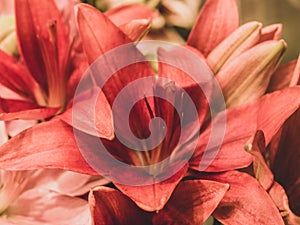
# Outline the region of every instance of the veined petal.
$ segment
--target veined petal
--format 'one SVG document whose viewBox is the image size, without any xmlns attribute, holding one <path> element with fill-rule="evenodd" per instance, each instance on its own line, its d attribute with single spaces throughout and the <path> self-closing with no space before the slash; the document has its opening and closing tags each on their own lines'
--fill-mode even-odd
<svg viewBox="0 0 300 225">
<path fill-rule="evenodd" d="M 198 171 L 200 162 L 204 164 L 209 163 L 208 167 L 206 171 L 211 172 L 228 171 L 226 170 L 247 167 L 252 161 L 252 156 L 244 151 L 243 147 L 247 142 L 255 133 L 258 129 L 264 131 L 267 146 L 273 137 L 285 121 L 291 115 L 298 109 L 300 102 L 299 93 L 300 95 L 300 87 L 292 87 L 294 88 L 289 88 L 269 94 L 250 104 L 227 110 L 226 115 L 227 120 L 226 125 L 226 132 L 221 146 L 215 146 L 210 149 L 205 149 L 211 134 L 211 128 L 208 126 L 200 136 L 199 140 L 199 144 L 193 157 L 190 162 L 191 167 Z M 214 118 L 216 124 L 223 122 L 223 117 L 222 113 Z M 215 151 L 216 155 L 212 154 L 212 158 L 208 157 L 204 158 L 209 162 L 201 161 L 204 154 L 210 154 Z"/>
<path fill-rule="evenodd" d="M 35 120 L 45 119 L 54 115 L 58 112 L 59 108 L 46 108 L 37 106 L 36 104 L 20 100 L 9 100 L 0 98 L 0 119 L 6 121 L 12 120 L 14 119 Z"/>
<path fill-rule="evenodd" d="M 110 224 L 119 225 L 124 225 L 141 224 L 150 225 L 151 221 L 147 218 L 148 214 L 136 206 L 131 200 L 131 199 L 124 195 L 120 192 L 114 189 L 106 187 L 96 187 L 90 191 L 89 198 L 89 203 L 92 216 L 92 220 L 94 225 L 112 225 Z"/>
<path fill-rule="evenodd" d="M 230 189 L 225 195 L 218 207 L 214 213 L 213 216 L 221 222 L 225 224 L 235 225 L 242 224 L 256 224 L 267 225 L 272 224 L 277 225 L 285 225 L 274 203 L 267 193 L 259 184 L 254 178 L 247 174 L 235 171 L 231 171 L 222 174 L 209 176 L 208 175 L 209 179 L 220 182 L 227 183 L 230 185 Z"/>
<path fill-rule="evenodd" d="M 68 41 L 65 28 L 60 13 L 55 4 L 54 0 L 46 1 L 41 2 L 37 0 L 30 1 L 26 0 L 16 0 L 15 3 L 16 25 L 19 47 L 25 62 L 29 70 L 35 79 L 46 92 L 48 90 L 48 86 L 47 82 L 50 81 L 48 76 L 54 76 L 53 74 L 49 74 L 50 70 L 56 72 L 60 69 L 61 63 L 65 55 L 65 51 L 69 51 L 66 47 L 66 41 Z M 51 31 L 53 25 L 55 30 L 55 32 Z"/>
<path fill-rule="evenodd" d="M 267 26 L 262 29 L 262 33 L 261 35 L 260 42 L 271 40 L 279 40 L 281 39 L 282 29 L 282 24 L 273 24 L 268 26 Z"/>
<path fill-rule="evenodd" d="M 72 171 L 96 175 L 97 174 L 85 161 L 82 156 L 75 140 L 72 127 L 57 118 L 48 122 L 44 122 L 24 131 L 13 138 L 0 147 L 0 169 L 17 170 L 38 169 L 47 167 L 52 168 L 59 168 Z"/>
<path fill-rule="evenodd" d="M 238 10 L 237 5 L 235 0 L 221 1 L 223 0 L 208 0 L 204 5 L 201 11 L 196 23 L 193 28 L 189 36 L 187 44 L 193 46 L 199 50 L 206 56 L 223 40 L 232 32 L 238 27 L 239 21 Z"/>
<path fill-rule="evenodd" d="M 188 166 L 187 165 L 181 169 L 171 177 L 163 181 L 159 181 L 158 183 L 154 183 L 150 185 L 142 186 L 131 186 L 119 184 L 115 183 L 115 184 L 120 190 L 134 201 L 138 206 L 144 210 L 149 211 L 154 211 L 161 210 L 165 205 L 169 199 L 175 188 L 180 181 L 184 176 L 187 170 Z M 155 178 L 151 178 L 154 179 L 155 182 Z"/>
<path fill-rule="evenodd" d="M 219 44 L 213 49 L 207 57 L 207 62 L 215 74 L 224 66 L 230 62 L 243 52 L 255 45 L 259 41 L 260 37 L 261 30 L 262 24 L 258 22 L 250 22 L 241 26 L 237 29 Z"/>
<path fill-rule="evenodd" d="M 229 185 L 217 182 L 205 180 L 187 180 L 179 183 L 175 190 L 170 199 L 164 208 L 153 216 L 153 224 L 157 225 L 172 224 L 184 224 L 186 225 L 203 224 L 212 213 L 220 202 L 229 188 Z"/>
<path fill-rule="evenodd" d="M 245 52 L 220 71 L 216 76 L 219 82 L 226 100 L 226 105 L 229 107 L 240 105 L 253 101 L 262 96 L 265 92 L 269 83 L 271 76 L 281 61 L 286 45 L 284 41 L 269 41 L 256 46 Z"/>
<path fill-rule="evenodd" d="M 26 68 L 21 64 L 16 62 L 14 58 L 8 55 L 2 51 L 0 49 L 0 83 L 11 90 L 15 92 L 24 98 L 28 98 L 29 99 L 34 100 L 35 92 L 40 90 L 38 90 L 38 85 L 34 79 L 31 76 Z"/>
</svg>

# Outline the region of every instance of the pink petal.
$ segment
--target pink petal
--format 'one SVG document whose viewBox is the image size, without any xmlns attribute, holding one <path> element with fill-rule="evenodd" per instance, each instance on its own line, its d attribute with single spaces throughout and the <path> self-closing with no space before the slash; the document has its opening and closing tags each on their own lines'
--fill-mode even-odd
<svg viewBox="0 0 300 225">
<path fill-rule="evenodd" d="M 6 130 L 5 123 L 4 121 L 0 121 L 0 146 L 5 143 L 8 139 L 8 135 Z"/>
<path fill-rule="evenodd" d="M 16 136 L 16 135 L 25 130 L 37 124 L 37 121 L 35 120 L 13 120 L 11 121 L 7 121 L 6 124 L 7 131 L 9 136 L 12 137 Z"/>
<path fill-rule="evenodd" d="M 9 208 L 11 214 L 9 220 L 10 220 L 18 224 L 26 224 L 26 222 L 32 224 L 40 224 L 38 225 L 47 224 L 59 225 L 64 224 L 75 224 L 73 225 L 89 224 L 91 221 L 90 215 L 87 202 L 83 199 L 72 197 L 65 195 L 61 195 L 55 192 L 48 191 L 36 189 L 33 189 L 23 193 Z M 25 208 L 24 205 L 30 206 Z"/>
<path fill-rule="evenodd" d="M 127 24 L 134 20 L 138 20 L 145 19 L 149 20 L 158 16 L 157 13 L 147 6 L 143 4 L 125 4 L 125 5 L 111 9 L 104 14 L 116 25 L 120 27 L 121 26 L 125 24 Z"/>
<path fill-rule="evenodd" d="M 260 38 L 260 35 L 262 24 L 258 22 L 250 22 L 241 26 L 232 33 L 220 43 L 211 51 L 207 57 L 207 61 L 214 73 L 217 73 L 222 67 L 226 65 L 233 60 L 239 55 L 256 44 L 257 44 Z"/>
<path fill-rule="evenodd" d="M 168 224 L 170 223 L 190 225 L 199 224 L 203 224 L 212 213 L 218 205 L 222 199 L 229 188 L 229 185 L 217 182 L 205 180 L 188 180 L 180 182 L 172 195 L 170 199 L 164 208 L 153 216 L 153 224 L 158 225 Z"/>
<path fill-rule="evenodd" d="M 256 46 L 245 52 L 221 70 L 216 76 L 223 91 L 227 106 L 230 107 L 248 103 L 262 96 L 265 92 L 269 83 L 271 76 L 279 64 L 282 58 L 286 45 L 284 41 L 269 41 Z"/>
<path fill-rule="evenodd" d="M 288 117 L 298 109 L 300 102 L 299 93 L 300 95 L 300 87 L 292 87 L 294 88 L 289 88 L 269 94 L 250 104 L 243 106 L 227 110 L 226 115 L 227 119 L 225 135 L 221 147 L 217 146 L 215 148 L 205 149 L 211 134 L 210 126 L 200 135 L 198 148 L 191 160 L 191 167 L 199 171 L 199 165 L 205 165 L 209 166 L 206 171 L 216 172 L 245 167 L 249 165 L 252 161 L 251 155 L 245 152 L 243 148 L 247 141 L 254 135 L 257 130 L 261 130 L 264 132 L 267 146 L 273 137 Z M 216 155 L 212 154 L 212 158 L 206 158 L 207 162 L 205 161 L 201 162 L 201 159 L 205 153 L 207 154 L 216 153 Z M 222 123 L 224 118 L 222 113 L 215 117 L 217 125 L 220 121 Z"/>
<path fill-rule="evenodd" d="M 161 210 L 167 202 L 178 183 L 182 179 L 185 174 L 187 170 L 187 165 L 181 169 L 175 174 L 171 177 L 165 180 L 161 181 L 155 180 L 155 178 L 152 178 L 154 182 L 158 182 L 159 183 L 154 183 L 150 185 L 142 186 L 132 186 L 124 185 L 116 183 L 115 184 L 120 190 L 134 201 L 138 206 L 144 210 L 149 211 L 154 211 Z"/>
<path fill-rule="evenodd" d="M 89 195 L 89 202 L 93 220 L 93 225 L 112 225 L 110 224 L 119 225 L 146 224 L 151 224 L 147 217 L 147 213 L 138 208 L 129 198 L 117 190 L 105 187 L 97 187 L 92 189 Z"/>
<path fill-rule="evenodd" d="M 219 182 L 227 183 L 230 185 L 230 189 L 225 195 L 218 207 L 214 213 L 213 216 L 221 222 L 225 224 L 235 225 L 238 224 L 258 224 L 265 225 L 274 224 L 274 225 L 278 224 L 283 225 L 284 223 L 275 205 L 269 196 L 254 178 L 244 173 L 239 172 L 235 171 L 231 171 L 223 174 L 210 176 L 208 178 Z"/>
<path fill-rule="evenodd" d="M 83 158 L 75 140 L 72 127 L 58 119 L 56 119 L 42 123 L 24 131 L 0 147 L 0 168 L 10 170 L 17 170 L 36 169 L 48 167 L 53 168 L 59 168 L 84 173 L 97 174 L 86 162 Z"/>
<path fill-rule="evenodd" d="M 279 40 L 281 39 L 282 29 L 282 24 L 273 24 L 263 28 L 262 30 L 262 34 L 260 40 L 260 42 L 271 40 Z"/>
<path fill-rule="evenodd" d="M 8 100 L 0 98 L 0 119 L 6 121 L 15 119 L 34 120 L 45 119 L 50 117 L 54 115 L 58 112 L 59 108 L 48 108 L 40 107 L 35 104 L 32 104 L 32 103 L 19 100 Z"/>
<path fill-rule="evenodd" d="M 238 27 L 239 19 L 237 6 L 236 1 L 232 0 L 225 1 L 219 0 L 208 0 L 203 7 L 198 18 L 196 23 L 193 28 L 189 36 L 188 40 L 188 44 L 196 48 L 202 52 L 206 56 L 223 40 L 232 32 Z"/>
<path fill-rule="evenodd" d="M 122 25 L 120 28 L 132 41 L 138 41 L 140 40 L 147 34 L 151 27 L 151 20 L 141 19 L 139 20 L 133 20 L 128 23 Z"/>
</svg>

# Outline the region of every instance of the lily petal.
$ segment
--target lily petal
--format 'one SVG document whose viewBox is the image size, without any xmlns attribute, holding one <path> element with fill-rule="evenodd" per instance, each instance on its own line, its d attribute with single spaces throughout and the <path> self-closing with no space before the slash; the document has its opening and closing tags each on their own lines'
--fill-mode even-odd
<svg viewBox="0 0 300 225">
<path fill-rule="evenodd" d="M 153 217 L 153 224 L 158 225 L 168 224 L 170 223 L 190 225 L 199 224 L 203 224 L 212 213 L 218 205 L 222 199 L 229 188 L 229 185 L 217 182 L 205 180 L 187 180 L 179 183 L 167 204 L 160 212 L 156 213 Z"/>
<path fill-rule="evenodd" d="M 230 169 L 242 168 L 248 166 L 252 161 L 252 156 L 244 151 L 243 147 L 247 142 L 255 133 L 258 129 L 264 131 L 267 146 L 273 137 L 285 121 L 291 115 L 298 109 L 300 102 L 299 96 L 300 92 L 300 87 L 292 87 L 266 95 L 258 100 L 250 104 L 228 110 L 227 109 L 226 116 L 227 120 L 225 136 L 221 146 L 216 146 L 209 149 L 205 149 L 211 134 L 210 126 L 200 135 L 198 148 L 197 148 L 193 157 L 190 162 L 191 167 L 198 171 L 200 162 L 204 164 L 210 163 L 205 171 L 214 172 L 226 171 Z M 209 155 L 214 152 L 218 154 L 212 154 L 213 158 L 207 157 L 208 162 L 202 162 L 201 159 L 206 151 Z M 223 121 L 223 115 L 221 113 L 214 118 L 216 124 Z M 246 120 L 248 124 L 244 124 Z"/>
<path fill-rule="evenodd" d="M 279 40 L 281 39 L 282 29 L 282 24 L 273 24 L 268 26 L 267 26 L 262 29 L 262 34 L 260 40 L 260 42 L 271 40 Z"/>
<path fill-rule="evenodd" d="M 218 175 L 210 176 L 210 179 L 220 182 L 227 183 L 230 185 L 230 189 L 225 195 L 218 207 L 214 213 L 213 216 L 221 222 L 225 224 L 235 225 L 240 224 L 256 224 L 267 225 L 272 224 L 277 225 L 283 225 L 284 223 L 282 219 L 278 210 L 270 197 L 254 178 L 247 174 L 235 171 L 231 171 Z"/>
<path fill-rule="evenodd" d="M 130 22 L 126 24 L 123 24 L 120 28 L 130 39 L 134 41 L 138 41 L 142 39 L 148 32 L 150 29 L 151 25 L 151 21 L 146 19 L 141 19 L 139 20 L 133 20 Z"/>
<path fill-rule="evenodd" d="M 36 224 L 40 225 L 45 224 L 62 225 L 72 224 L 76 225 L 89 224 L 91 220 L 88 208 L 88 205 L 86 201 L 82 199 L 59 194 L 54 192 L 43 190 L 33 189 L 23 193 L 10 207 L 9 211 L 11 214 L 11 218 L 8 219 L 18 224 L 26 224 L 26 220 L 30 224 Z M 24 207 L 24 205 L 28 205 L 29 203 L 30 207 Z"/>
<path fill-rule="evenodd" d="M 171 177 L 163 181 L 149 185 L 143 186 L 132 186 L 124 185 L 116 183 L 115 184 L 120 190 L 134 201 L 138 206 L 144 210 L 149 211 L 156 211 L 162 209 L 169 199 L 176 186 L 186 173 L 188 167 L 187 165 L 181 169 L 175 174 Z"/>
<path fill-rule="evenodd" d="M 204 5 L 201 11 L 196 23 L 193 28 L 189 36 L 187 44 L 192 46 L 196 48 L 202 52 L 205 57 L 223 40 L 232 32 L 238 27 L 239 21 L 238 10 L 237 5 L 235 0 L 221 1 L 223 0 L 208 0 Z"/>
<path fill-rule="evenodd" d="M 254 137 L 249 142 L 249 143 L 245 145 L 245 150 L 251 154 L 253 155 L 253 166 L 254 174 L 256 178 L 265 190 L 269 190 L 272 185 L 274 181 L 274 177 L 273 174 L 266 163 L 264 159 L 262 154 L 265 150 L 265 142 L 264 135 L 262 131 L 257 131 Z"/>
<path fill-rule="evenodd" d="M 250 102 L 262 96 L 265 92 L 269 83 L 271 75 L 273 74 L 282 58 L 286 45 L 284 41 L 268 41 L 270 42 L 265 42 L 252 48 L 241 55 L 224 68 L 216 75 L 224 94 L 226 101 L 226 105 L 229 107 L 240 105 Z"/>
<path fill-rule="evenodd" d="M 299 132 L 300 124 L 299 120 L 300 116 L 300 110 L 298 109 L 285 123 L 280 133 L 280 137 L 277 145 L 270 145 L 270 156 L 271 168 L 275 176 L 275 180 L 282 184 L 285 189 L 286 190 L 290 200 L 291 209 L 298 215 L 300 215 L 300 205 L 299 203 L 300 197 L 299 193 L 300 189 L 300 171 L 299 166 L 300 161 L 298 156 L 300 143 L 299 138 Z"/>
<path fill-rule="evenodd" d="M 13 138 L 0 147 L 0 169 L 17 170 L 38 169 L 47 167 L 52 168 L 58 168 L 75 171 L 75 172 L 86 173 L 94 175 L 98 175 L 86 162 L 83 158 L 74 139 L 73 128 L 59 119 L 55 119 L 48 122 L 44 122 L 24 131 Z"/>
<path fill-rule="evenodd" d="M 237 29 L 219 44 L 213 49 L 207 57 L 207 62 L 215 74 L 224 66 L 230 62 L 239 55 L 243 52 L 255 45 L 259 41 L 261 32 L 262 24 L 258 22 L 250 22 L 241 26 Z"/>
<path fill-rule="evenodd" d="M 297 62 L 298 61 L 294 60 L 290 62 L 289 62 L 278 67 L 274 74 L 272 76 L 270 82 L 268 86 L 267 92 L 270 92 L 268 93 L 278 90 L 280 90 L 287 87 L 295 85 L 296 81 L 295 83 L 293 80 L 297 80 L 297 77 L 293 77 L 296 75 L 294 72 L 296 69 Z M 299 68 L 300 66 L 300 58 L 299 56 L 298 60 Z M 298 74 L 298 79 L 299 79 L 299 75 Z M 293 82 L 293 85 L 290 84 Z"/>
<path fill-rule="evenodd" d="M 48 90 L 48 86 L 46 78 L 50 65 L 54 65 L 61 66 L 59 61 L 64 59 L 58 57 L 65 57 L 65 51 L 69 51 L 66 47 L 67 35 L 60 13 L 55 4 L 54 0 L 47 1 L 42 3 L 37 0 L 30 1 L 26 0 L 16 0 L 15 3 L 16 25 L 19 47 L 25 62 L 29 70 L 35 79 L 44 90 Z M 55 33 L 56 37 L 52 37 L 51 25 L 55 24 Z M 58 49 L 55 50 L 53 45 L 56 40 Z M 53 39 L 57 38 L 57 40 Z"/>
<path fill-rule="evenodd" d="M 9 100 L 0 98 L 0 119 L 6 121 L 15 119 L 34 120 L 45 119 L 50 117 L 54 115 L 58 112 L 59 108 L 49 108 L 39 107 L 35 104 L 32 103 L 19 100 Z"/>
<path fill-rule="evenodd" d="M 125 24 L 127 24 L 133 20 L 139 20 L 144 19 L 148 20 L 154 18 L 158 16 L 158 14 L 149 7 L 143 4 L 127 4 L 120 6 L 107 11 L 105 14 L 114 24 L 120 27 L 121 26 Z"/>
<path fill-rule="evenodd" d="M 124 225 L 141 224 L 150 225 L 151 223 L 149 219 L 147 219 L 147 213 L 138 208 L 131 200 L 131 199 L 124 195 L 120 192 L 114 189 L 106 187 L 96 187 L 90 191 L 89 197 L 90 211 L 91 209 L 93 224 L 96 225 L 109 225 L 113 224 L 118 225 Z"/>
</svg>

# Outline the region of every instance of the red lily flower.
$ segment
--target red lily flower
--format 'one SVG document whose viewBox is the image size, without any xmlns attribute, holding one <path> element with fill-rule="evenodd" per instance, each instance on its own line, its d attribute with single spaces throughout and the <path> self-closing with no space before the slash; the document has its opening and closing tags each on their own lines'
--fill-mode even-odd
<svg viewBox="0 0 300 225">
<path fill-rule="evenodd" d="M 257 129 L 261 129 L 265 132 L 268 143 L 286 119 L 290 115 L 299 107 L 299 87 L 294 87 L 269 94 L 249 104 L 227 110 L 227 127 L 222 145 L 215 159 L 204 171 L 209 172 L 217 172 L 230 171 L 219 174 L 211 173 L 200 173 L 192 176 L 205 180 L 209 179 L 224 184 L 228 183 L 233 187 L 226 194 L 216 214 L 218 219 L 225 223 L 236 224 L 240 221 L 250 222 L 248 217 L 249 213 L 253 222 L 264 224 L 283 224 L 278 212 L 269 197 L 256 181 L 249 176 L 231 170 L 248 166 L 252 161 L 251 155 L 243 151 L 242 147 Z M 87 123 L 75 124 L 76 129 L 72 128 L 73 123 L 67 111 L 61 118 L 67 122 L 67 124 L 59 118 L 43 123 L 23 132 L 9 141 L 0 148 L 1 154 L 0 160 L 2 168 L 13 169 L 28 169 L 48 167 L 57 167 L 92 174 L 96 173 L 84 159 L 81 154 L 73 132 L 81 132 L 87 141 L 97 138 L 93 132 L 89 133 L 89 127 Z M 179 123 L 173 108 L 163 101 L 147 98 L 135 106 L 133 115 L 130 119 L 130 124 L 138 137 L 145 138 L 149 132 L 148 125 L 151 118 L 151 113 L 164 119 L 175 135 L 170 137 L 164 143 L 166 147 L 154 151 L 153 157 L 147 162 L 147 152 L 141 154 L 141 158 L 132 149 L 126 148 L 114 137 L 113 116 L 122 116 L 122 107 L 117 115 L 112 115 L 111 105 L 119 91 L 132 81 L 145 77 L 155 77 L 150 66 L 145 62 L 135 64 L 118 71 L 112 79 L 107 82 L 103 89 L 104 93 L 97 98 L 95 123 L 97 128 L 97 133 L 113 155 L 123 162 L 138 166 L 144 162 L 149 164 L 159 162 L 172 151 L 172 141 L 176 141 L 176 128 Z M 88 60 L 91 63 L 106 52 L 114 48 L 131 42 L 132 41 L 104 15 L 89 6 L 79 5 L 78 19 L 81 35 Z M 160 183 L 145 185 L 139 187 L 126 185 L 115 182 L 116 186 L 139 206 L 147 211 L 164 210 L 176 186 L 180 187 L 188 166 L 186 162 L 183 167 L 173 176 Z M 207 110 L 207 103 L 198 86 L 189 80 L 184 72 L 164 63 L 160 63 L 159 68 L 159 75 L 170 78 L 186 90 L 196 104 L 199 113 L 197 119 L 200 123 L 204 120 Z M 210 133 L 210 126 L 206 126 L 199 137 L 197 150 L 189 164 L 191 168 L 199 169 L 200 161 L 207 158 L 203 157 Z M 179 58 L 167 51 L 159 50 L 159 58 L 161 62 L 167 57 L 174 65 L 185 64 L 184 57 Z M 164 94 L 170 94 L 168 85 L 158 85 L 155 90 L 160 91 Z M 81 114 L 82 120 L 93 115 L 84 107 Z M 249 180 L 252 193 L 251 197 L 246 194 L 250 191 L 243 187 L 244 182 Z M 193 135 L 195 131 L 191 125 L 187 130 L 184 126 L 180 128 L 188 134 Z M 252 201 L 252 196 L 258 196 L 263 201 L 259 202 Z M 132 46 L 135 56 L 142 57 L 138 50 Z M 187 144 L 184 148 L 184 153 L 190 152 L 191 148 Z M 173 93 L 174 100 L 180 100 L 175 89 Z M 218 122 L 223 117 L 221 112 L 214 120 Z M 100 158 L 100 165 L 105 166 L 106 160 Z M 119 55 L 116 60 L 122 60 L 125 55 Z M 105 26 L 107 28 L 105 33 L 100 29 Z M 135 93 L 143 92 L 140 87 Z M 112 66 L 118 61 L 110 61 Z M 110 168 L 109 172 L 113 172 L 114 168 Z M 127 178 L 132 179 L 130 173 Z M 247 126 L 243 125 L 247 120 Z M 207 151 L 213 151 L 213 147 Z M 209 183 L 213 186 L 215 182 Z M 233 210 L 226 210 L 228 207 Z"/>
<path fill-rule="evenodd" d="M 72 22 L 73 4 L 64 4 L 68 9 L 64 8 L 62 12 L 58 10 L 54 0 L 44 1 L 15 0 L 15 6 L 16 26 L 19 49 L 21 56 L 20 62 L 0 50 L 0 83 L 15 93 L 13 98 L 6 95 L 0 98 L 0 116 L 1 120 L 23 119 L 44 119 L 64 110 L 67 105 L 69 100 L 73 97 L 78 81 L 88 65 L 86 59 L 81 50 L 81 43 L 76 40 L 77 32 Z M 134 40 L 138 39 L 148 28 L 153 12 L 145 6 L 144 12 L 133 18 L 137 20 L 132 22 L 130 17 L 123 21 L 122 26 L 122 30 L 127 33 Z M 126 11 L 133 10 L 132 15 L 137 8 L 140 10 L 140 6 L 131 5 Z M 114 18 L 119 18 L 113 13 L 111 13 Z"/>
</svg>

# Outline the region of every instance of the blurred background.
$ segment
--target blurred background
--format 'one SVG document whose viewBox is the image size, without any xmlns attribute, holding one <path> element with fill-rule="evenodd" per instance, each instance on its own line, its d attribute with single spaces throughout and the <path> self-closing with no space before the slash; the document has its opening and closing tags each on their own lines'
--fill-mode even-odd
<svg viewBox="0 0 300 225">
<path fill-rule="evenodd" d="M 268 25 L 274 23 L 283 23 L 283 33 L 282 35 L 288 45 L 284 60 L 285 61 L 289 61 L 293 59 L 297 58 L 300 53 L 300 0 L 239 0 L 240 13 L 241 23 L 244 23 L 248 21 L 255 20 L 261 21 L 264 25 Z"/>
</svg>

